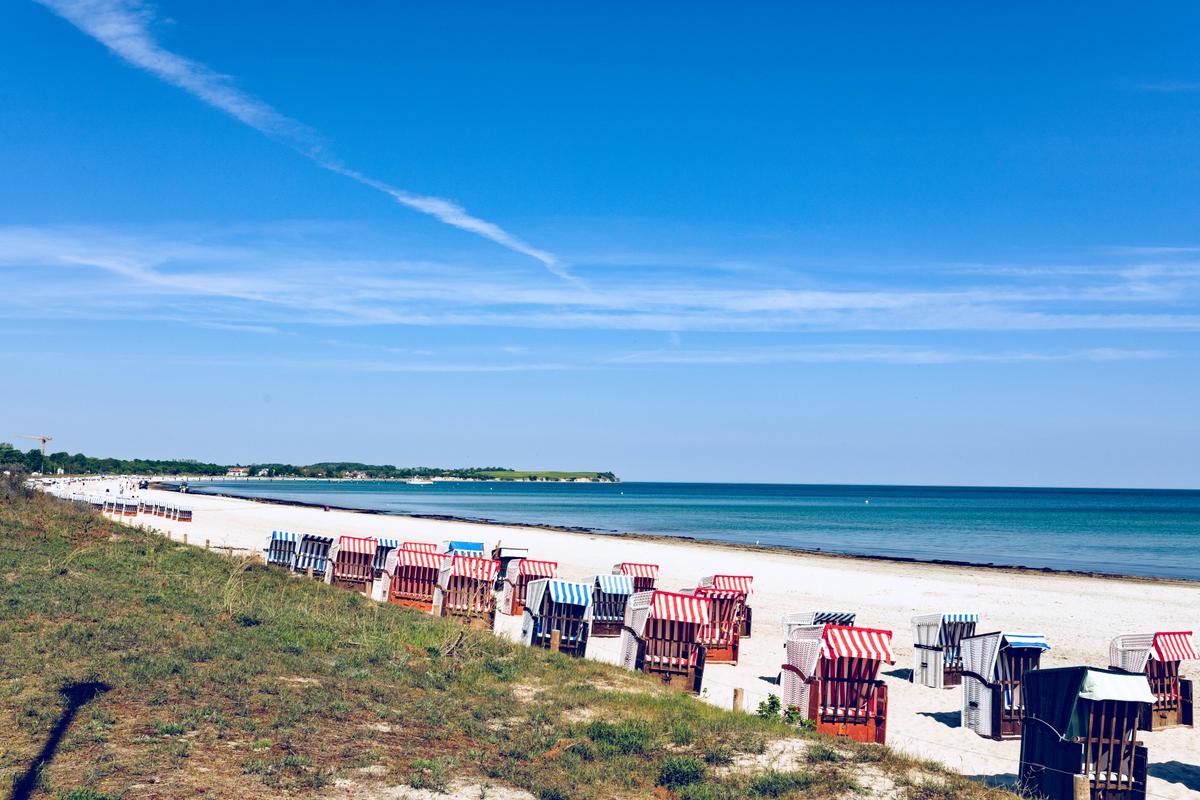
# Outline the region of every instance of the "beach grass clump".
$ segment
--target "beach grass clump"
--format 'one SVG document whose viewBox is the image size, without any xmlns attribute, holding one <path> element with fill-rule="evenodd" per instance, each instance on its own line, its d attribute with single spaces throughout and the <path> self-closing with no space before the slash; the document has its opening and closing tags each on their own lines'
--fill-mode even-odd
<svg viewBox="0 0 1200 800">
<path fill-rule="evenodd" d="M 813 747 L 822 740 L 775 717 L 733 714 L 609 665 L 533 650 L 409 609 L 371 603 L 356 594 L 105 520 L 89 509 L 25 489 L 16 479 L 0 486 L 0 790 L 20 788 L 34 798 L 221 797 L 332 797 L 367 796 L 373 788 L 402 785 L 440 793 L 462 783 L 515 787 L 534 797 L 580 800 L 658 796 L 688 800 L 751 800 L 758 797 L 832 797 L 855 785 L 856 769 L 893 770 L 886 754 L 871 762 L 858 747 L 830 741 L 823 745 L 840 755 L 814 757 L 776 773 L 757 763 L 774 743 L 799 737 Z M 963 798 L 1001 797 L 1002 793 L 911 761 L 896 760 L 896 774 L 925 776 L 912 786 L 950 786 Z"/>
</svg>

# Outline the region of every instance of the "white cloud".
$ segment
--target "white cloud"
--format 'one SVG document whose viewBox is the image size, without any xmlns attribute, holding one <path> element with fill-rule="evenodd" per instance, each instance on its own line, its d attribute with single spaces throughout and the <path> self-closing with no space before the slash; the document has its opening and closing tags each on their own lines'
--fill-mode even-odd
<svg viewBox="0 0 1200 800">
<path fill-rule="evenodd" d="M 417 194 L 395 187 L 350 168 L 331 152 L 316 131 L 237 88 L 230 77 L 217 73 L 205 65 L 164 49 L 149 31 L 154 18 L 152 8 L 136 0 L 37 0 L 129 63 L 186 92 L 259 132 L 287 145 L 320 166 L 385 194 L 404 206 L 538 260 L 553 274 L 566 280 L 576 281 L 563 263 L 552 253 L 532 246 L 495 224 L 472 215 L 456 203 L 440 197 Z"/>
</svg>

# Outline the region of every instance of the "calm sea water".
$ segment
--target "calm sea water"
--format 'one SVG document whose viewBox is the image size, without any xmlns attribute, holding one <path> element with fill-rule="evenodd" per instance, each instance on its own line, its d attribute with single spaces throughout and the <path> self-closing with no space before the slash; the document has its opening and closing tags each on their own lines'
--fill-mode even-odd
<svg viewBox="0 0 1200 800">
<path fill-rule="evenodd" d="M 750 543 L 843 553 L 1181 578 L 1200 580 L 1200 491 L 1094 490 L 932 487 L 642 483 L 601 484 L 451 483 L 417 486 L 388 482 L 331 482 L 273 481 L 193 484 L 192 491 L 214 491 L 248 497 L 280 499 L 405 514 L 437 515 L 515 523 L 524 522 L 612 531 L 684 536 L 705 540 Z"/>
</svg>

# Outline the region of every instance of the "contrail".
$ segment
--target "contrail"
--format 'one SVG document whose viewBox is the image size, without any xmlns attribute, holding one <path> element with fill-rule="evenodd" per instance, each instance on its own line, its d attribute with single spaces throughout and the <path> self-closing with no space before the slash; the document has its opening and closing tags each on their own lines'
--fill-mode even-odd
<svg viewBox="0 0 1200 800">
<path fill-rule="evenodd" d="M 217 73 L 205 65 L 169 51 L 157 43 L 148 29 L 155 16 L 150 8 L 137 0 L 35 0 L 98 41 L 124 60 L 187 92 L 263 134 L 292 148 L 319 166 L 386 194 L 402 205 L 435 218 L 444 223 L 490 240 L 511 250 L 535 258 L 556 276 L 572 282 L 578 281 L 552 253 L 534 247 L 495 224 L 472 215 L 456 203 L 443 198 L 412 193 L 367 176 L 346 166 L 326 146 L 321 136 L 310 127 L 281 113 L 270 105 L 239 90 L 230 77 Z"/>
</svg>

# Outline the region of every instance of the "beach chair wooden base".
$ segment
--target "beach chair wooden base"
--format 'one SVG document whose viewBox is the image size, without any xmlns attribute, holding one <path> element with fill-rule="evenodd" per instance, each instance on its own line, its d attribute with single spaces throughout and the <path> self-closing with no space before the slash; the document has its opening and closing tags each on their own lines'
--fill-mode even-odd
<svg viewBox="0 0 1200 800">
<path fill-rule="evenodd" d="M 871 744 L 885 744 L 886 736 L 887 708 L 888 697 L 886 683 L 877 680 L 874 690 L 875 702 L 867 705 L 874 708 L 874 714 L 850 718 L 845 715 L 836 715 L 822 712 L 819 706 L 821 691 L 810 692 L 810 708 L 808 718 L 815 720 L 816 730 L 828 735 L 847 738 L 857 742 Z"/>
<path fill-rule="evenodd" d="M 702 681 L 702 670 L 692 669 L 685 672 L 666 672 L 643 668 L 643 672 L 656 678 L 665 686 L 694 694 L 700 694 Z"/>
<path fill-rule="evenodd" d="M 514 616 L 521 616 L 523 613 L 525 608 L 525 604 L 523 599 L 516 597 L 515 592 L 508 613 Z"/>
<path fill-rule="evenodd" d="M 943 688 L 951 688 L 960 686 L 962 682 L 962 670 L 961 666 L 955 667 L 948 665 L 944 667 L 943 678 Z"/>
<path fill-rule="evenodd" d="M 1160 693 L 1160 701 L 1142 713 L 1139 719 L 1138 729 L 1148 731 L 1159 731 L 1175 727 L 1194 727 L 1193 681 L 1176 677 L 1176 688 L 1171 691 L 1179 696 L 1165 701 Z M 1152 689 L 1157 691 L 1159 687 L 1154 687 L 1152 679 Z"/>
<path fill-rule="evenodd" d="M 389 603 L 395 604 L 427 613 L 431 613 L 433 609 L 433 602 L 432 597 L 420 598 L 407 597 L 398 595 L 393 593 L 389 597 Z"/>
<path fill-rule="evenodd" d="M 615 638 L 620 636 L 623 625 L 623 620 L 618 620 L 609 622 L 597 621 L 593 620 L 591 627 L 590 636 L 597 638 Z"/>
<path fill-rule="evenodd" d="M 706 662 L 714 664 L 725 664 L 737 666 L 738 661 L 739 645 L 739 641 L 735 638 L 734 642 L 726 646 L 722 647 L 706 646 Z"/>
</svg>

